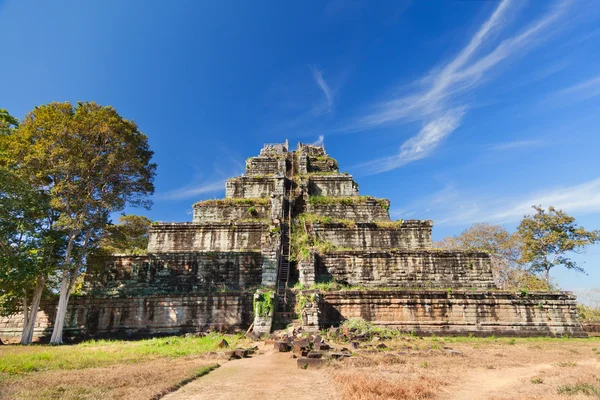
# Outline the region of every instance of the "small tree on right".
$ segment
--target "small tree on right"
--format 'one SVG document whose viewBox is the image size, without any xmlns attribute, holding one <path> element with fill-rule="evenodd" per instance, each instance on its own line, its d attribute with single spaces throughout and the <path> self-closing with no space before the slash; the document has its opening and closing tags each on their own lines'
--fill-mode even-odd
<svg viewBox="0 0 600 400">
<path fill-rule="evenodd" d="M 570 216 L 563 211 L 550 206 L 547 211 L 540 206 L 532 206 L 537 213 L 525 216 L 518 227 L 518 232 L 521 238 L 522 245 L 521 252 L 521 262 L 528 264 L 532 273 L 543 274 L 544 278 L 549 285 L 550 281 L 550 269 L 559 266 L 585 273 L 585 270 L 569 257 L 569 253 L 583 253 L 587 246 L 600 242 L 600 231 L 587 231 L 575 223 L 575 218 Z"/>
</svg>

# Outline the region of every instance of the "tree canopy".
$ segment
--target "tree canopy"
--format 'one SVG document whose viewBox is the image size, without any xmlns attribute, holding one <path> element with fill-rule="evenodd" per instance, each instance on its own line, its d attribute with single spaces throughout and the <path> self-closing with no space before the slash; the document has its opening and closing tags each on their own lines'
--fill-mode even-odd
<svg viewBox="0 0 600 400">
<path fill-rule="evenodd" d="M 87 255 L 98 245 L 110 214 L 121 211 L 127 206 L 149 207 L 151 203 L 146 197 L 154 192 L 153 182 L 156 172 L 156 165 L 150 161 L 154 153 L 150 150 L 146 135 L 140 132 L 136 124 L 121 117 L 114 108 L 102 106 L 93 102 L 80 102 L 75 105 L 65 102 L 36 107 L 11 134 L 11 139 L 6 146 L 6 159 L 8 165 L 18 177 L 35 191 L 47 197 L 49 206 L 58 215 L 55 228 L 63 233 L 66 245 L 60 271 L 61 278 L 60 295 L 57 316 L 51 341 L 55 343 L 62 343 L 62 331 L 68 299 L 74 284 L 84 266 Z"/>
<path fill-rule="evenodd" d="M 587 231 L 575 223 L 575 218 L 568 215 L 563 211 L 550 206 L 547 211 L 540 206 L 532 206 L 537 213 L 525 216 L 521 222 L 517 231 L 521 238 L 522 246 L 521 262 L 527 264 L 532 273 L 543 273 L 548 283 L 550 279 L 550 270 L 555 267 L 560 266 L 580 272 L 586 271 L 569 257 L 569 253 L 582 253 L 589 245 L 600 242 L 600 231 Z"/>
<path fill-rule="evenodd" d="M 106 227 L 104 234 L 100 241 L 100 245 L 99 249 L 102 253 L 115 254 L 122 254 L 139 255 L 146 254 L 148 243 L 148 230 L 152 222 L 148 217 L 134 215 L 122 215 L 119 219 L 118 224 L 111 224 Z"/>
<path fill-rule="evenodd" d="M 498 286 L 504 289 L 554 290 L 550 277 L 551 268 L 562 265 L 567 268 L 583 272 L 582 268 L 568 256 L 570 252 L 578 253 L 584 251 L 587 246 L 600 241 L 600 231 L 587 231 L 575 223 L 575 219 L 564 212 L 551 207 L 547 211 L 539 206 L 533 206 L 537 214 L 524 216 L 516 232 L 510 233 L 502 226 L 483 223 L 475 224 L 457 236 L 447 237 L 435 243 L 436 248 L 478 250 L 488 252 L 491 257 L 493 274 Z M 545 275 L 541 279 L 540 274 Z"/>
</svg>

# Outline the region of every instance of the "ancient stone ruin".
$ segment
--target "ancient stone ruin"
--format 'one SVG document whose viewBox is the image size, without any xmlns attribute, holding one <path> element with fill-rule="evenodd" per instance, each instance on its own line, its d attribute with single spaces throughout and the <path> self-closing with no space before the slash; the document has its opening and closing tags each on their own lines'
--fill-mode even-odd
<svg viewBox="0 0 600 400">
<path fill-rule="evenodd" d="M 246 330 L 251 326 L 257 335 L 295 321 L 307 332 L 338 325 L 346 319 L 360 317 L 374 324 L 422 334 L 437 334 L 586 336 L 577 319 L 575 296 L 567 292 L 500 292 L 494 283 L 489 254 L 482 252 L 433 249 L 431 235 L 433 222 L 426 220 L 390 221 L 389 200 L 359 195 L 359 188 L 351 175 L 339 172 L 337 161 L 329 156 L 322 146 L 301 144 L 292 152 L 286 144 L 265 145 L 258 156 L 247 159 L 245 175 L 227 180 L 225 199 L 201 201 L 193 205 L 193 221 L 184 223 L 155 223 L 150 229 L 147 256 L 114 255 L 90 261 L 86 278 L 86 296 L 71 299 L 66 324 L 66 336 L 133 336 L 186 333 L 213 328 L 227 330 Z M 42 307 L 36 330 L 37 335 L 48 334 L 56 304 L 46 303 Z M 0 320 L 0 335 L 19 335 L 21 329 L 19 316 Z"/>
</svg>

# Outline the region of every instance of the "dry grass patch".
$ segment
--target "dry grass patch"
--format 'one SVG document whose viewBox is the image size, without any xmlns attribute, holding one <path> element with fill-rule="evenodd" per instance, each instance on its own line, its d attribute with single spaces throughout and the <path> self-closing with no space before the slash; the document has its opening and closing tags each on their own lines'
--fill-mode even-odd
<svg viewBox="0 0 600 400">
<path fill-rule="evenodd" d="M 352 370 L 333 374 L 336 383 L 339 385 L 343 399 L 358 400 L 372 400 L 381 399 L 392 400 L 429 399 L 435 397 L 437 390 L 441 383 L 438 379 L 430 376 L 421 375 L 407 376 L 403 376 L 387 371 L 373 371 L 369 369 L 354 369 Z"/>
<path fill-rule="evenodd" d="M 216 333 L 210 333 L 202 337 L 167 337 L 136 341 L 111 341 L 105 340 L 84 342 L 76 345 L 54 346 L 43 345 L 25 346 L 0 346 L 0 399 L 115 399 L 119 398 L 134 399 L 151 399 L 177 388 L 181 384 L 204 374 L 217 366 L 212 352 L 218 349 L 221 340 L 226 339 L 232 347 L 245 344 L 248 340 L 239 335 L 223 335 Z"/>
<path fill-rule="evenodd" d="M 383 351 L 376 351 L 365 343 L 361 344 L 354 359 L 333 364 L 330 373 L 344 399 L 483 399 L 579 399 L 600 398 L 600 357 L 593 349 L 598 347 L 599 338 L 581 339 L 521 338 L 424 338 L 406 336 L 383 340 L 388 348 Z"/>
<path fill-rule="evenodd" d="M 64 370 L 46 371 L 26 376 L 8 378 L 0 383 L 1 391 L 0 398 L 17 400 L 26 399 L 77 399 L 84 400 L 121 399 L 142 400 L 153 399 L 176 389 L 184 383 L 207 373 L 218 366 L 214 361 L 205 360 L 197 358 L 183 358 L 174 360 L 162 359 L 128 365 L 117 365 L 109 367 L 74 370 Z"/>
</svg>

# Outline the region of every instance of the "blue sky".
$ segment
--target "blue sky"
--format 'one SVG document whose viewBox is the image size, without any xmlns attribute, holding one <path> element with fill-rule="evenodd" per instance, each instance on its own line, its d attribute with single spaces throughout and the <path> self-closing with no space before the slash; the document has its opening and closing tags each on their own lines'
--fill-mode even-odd
<svg viewBox="0 0 600 400">
<path fill-rule="evenodd" d="M 133 210 L 159 221 L 191 221 L 191 204 L 201 199 L 224 196 L 224 178 L 242 173 L 246 157 L 256 155 L 264 142 L 324 142 L 329 153 L 339 160 L 341 169 L 356 175 L 362 194 L 391 198 L 393 218 L 435 220 L 434 239 L 458 233 L 475 222 L 500 223 L 512 230 L 533 203 L 563 208 L 589 229 L 600 228 L 600 6 L 596 0 L 549 1 L 376 1 L 344 0 L 292 2 L 238 1 L 104 1 L 100 2 L 0 0 L 0 35 L 3 39 L 4 56 L 0 68 L 0 106 L 21 118 L 36 105 L 57 101 L 93 100 L 116 108 L 124 117 L 135 120 L 149 138 L 159 167 L 152 211 Z M 558 270 L 553 275 L 564 289 L 600 287 L 600 245 L 578 256 L 589 276 Z"/>
</svg>

